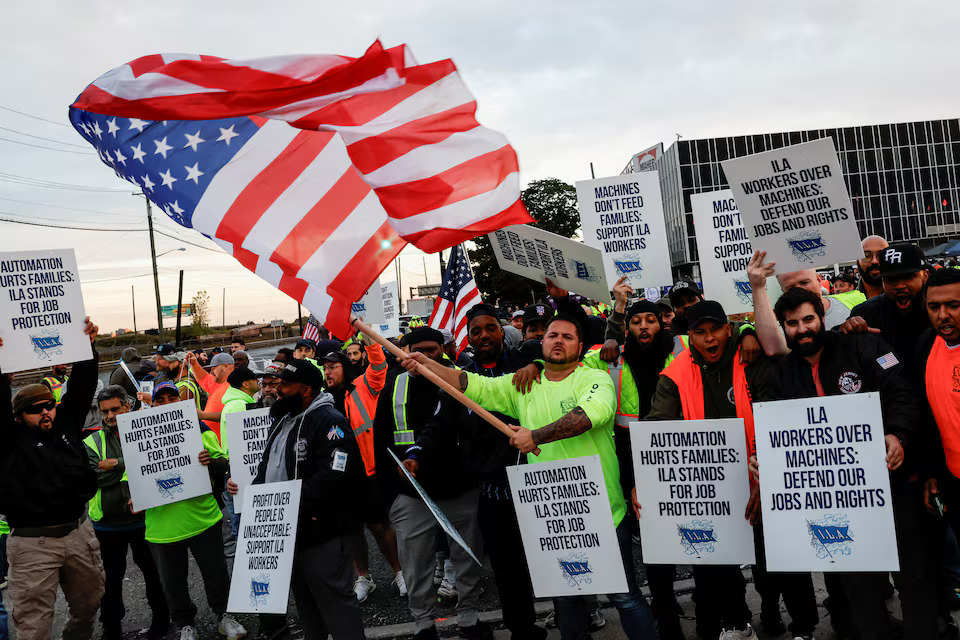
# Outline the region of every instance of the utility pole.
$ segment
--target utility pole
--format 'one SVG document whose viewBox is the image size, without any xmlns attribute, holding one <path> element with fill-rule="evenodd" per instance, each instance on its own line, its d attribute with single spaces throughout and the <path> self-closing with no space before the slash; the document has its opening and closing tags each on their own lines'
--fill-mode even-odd
<svg viewBox="0 0 960 640">
<path fill-rule="evenodd" d="M 303 335 L 303 331 L 302 308 L 301 303 L 298 302 L 298 306 L 297 319 L 301 336 Z"/>
<path fill-rule="evenodd" d="M 443 258 L 443 254 L 442 250 L 438 252 L 439 259 L 440 265 L 441 280 L 446 269 L 446 265 Z"/>
<path fill-rule="evenodd" d="M 183 282 L 184 270 L 179 270 L 179 286 L 178 291 L 176 331 L 175 338 L 175 343 L 178 347 L 181 343 L 181 326 L 182 304 Z"/>
<path fill-rule="evenodd" d="M 161 345 L 163 342 L 163 326 L 161 302 L 159 288 L 157 264 L 154 234 L 151 203 L 145 192 L 141 192 L 145 200 L 146 204 L 151 255 L 155 293 L 156 308 L 158 323 L 158 335 Z"/>
<path fill-rule="evenodd" d="M 594 169 L 593 164 L 591 161 L 590 163 L 591 179 L 595 179 Z"/>
<path fill-rule="evenodd" d="M 132 284 L 131 286 L 132 311 L 133 313 L 133 326 L 134 334 L 137 334 L 136 321 L 135 302 L 134 287 Z"/>
<path fill-rule="evenodd" d="M 222 326 L 226 328 L 225 315 L 225 288 L 223 288 L 222 297 Z"/>
</svg>

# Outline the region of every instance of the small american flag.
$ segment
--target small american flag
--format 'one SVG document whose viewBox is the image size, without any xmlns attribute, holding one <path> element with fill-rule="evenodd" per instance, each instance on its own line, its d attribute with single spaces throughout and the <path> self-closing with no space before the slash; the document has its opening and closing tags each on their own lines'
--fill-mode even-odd
<svg viewBox="0 0 960 640">
<path fill-rule="evenodd" d="M 899 360 L 893 352 L 890 352 L 876 359 L 881 368 L 885 370 L 889 369 L 899 364 Z"/>
<path fill-rule="evenodd" d="M 448 264 L 444 273 L 441 289 L 435 303 L 428 325 L 435 329 L 445 329 L 453 333 L 458 352 L 466 347 L 468 336 L 466 313 L 471 307 L 481 301 L 480 293 L 476 285 L 463 245 L 456 245 L 452 250 Z"/>
<path fill-rule="evenodd" d="M 302 334 L 302 339 L 313 340 L 314 342 L 318 342 L 320 337 L 319 328 L 320 330 L 320 324 L 316 317 L 312 314 L 307 318 L 307 323 Z"/>
<path fill-rule="evenodd" d="M 82 92 L 70 109 L 70 121 L 117 175 L 135 184 L 172 219 L 211 238 L 252 271 L 303 304 L 337 336 L 347 337 L 350 303 L 359 299 L 408 241 L 430 253 L 504 226 L 532 221 L 519 198 L 519 176 L 516 155 L 502 135 L 479 125 L 475 117 L 476 103 L 450 59 L 418 66 L 405 46 L 384 49 L 377 41 L 359 59 L 333 55 L 297 55 L 235 61 L 192 54 L 147 55 L 104 74 Z"/>
</svg>

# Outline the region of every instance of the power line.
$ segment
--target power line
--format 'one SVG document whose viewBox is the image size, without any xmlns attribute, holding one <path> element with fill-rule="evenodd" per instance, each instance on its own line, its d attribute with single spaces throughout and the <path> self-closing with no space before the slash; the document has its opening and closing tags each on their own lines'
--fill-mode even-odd
<svg viewBox="0 0 960 640">
<path fill-rule="evenodd" d="M 90 150 L 89 145 L 82 145 L 39 136 L 15 129 L 0 126 L 0 130 L 8 131 L 14 133 L 25 136 L 59 144 L 76 147 L 81 149 Z"/>
<path fill-rule="evenodd" d="M 152 276 L 152 272 L 143 274 L 123 276 L 120 277 L 91 280 L 85 281 L 81 280 L 80 284 L 87 284 L 107 282 L 130 279 L 138 278 L 143 277 Z M 160 274 L 165 276 L 168 274 Z"/>
<path fill-rule="evenodd" d="M 13 182 L 11 183 L 33 186 L 91 192 L 101 192 L 130 193 L 129 189 L 120 189 L 91 187 L 60 182 L 8 173 L 0 172 L 0 181 Z"/>
<path fill-rule="evenodd" d="M 166 233 L 163 231 L 155 229 L 155 233 L 157 233 L 164 236 L 196 247 L 219 254 L 223 255 L 227 255 L 225 251 L 217 249 L 213 249 L 193 242 L 177 236 L 172 234 Z"/>
<path fill-rule="evenodd" d="M 6 217 L 14 215 L 0 211 L 0 221 L 22 224 L 30 226 L 36 226 L 60 229 L 78 230 L 87 231 L 121 232 L 140 231 L 147 231 L 147 227 L 137 228 L 108 228 L 88 226 L 84 226 L 66 225 L 61 222 L 52 220 L 48 220 L 44 222 L 39 222 L 35 219 L 28 221 L 11 217 Z"/>
<path fill-rule="evenodd" d="M 0 105 L 0 109 L 21 115 L 27 117 L 57 125 L 62 126 L 69 128 L 73 128 L 71 126 L 61 122 L 51 120 L 20 111 L 7 107 Z"/>
<path fill-rule="evenodd" d="M 64 149 L 58 149 L 15 140 L 10 139 L 8 138 L 0 137 L 0 140 L 7 142 L 21 145 L 39 149 L 55 151 L 89 156 L 95 154 L 91 151 L 75 151 Z"/>
<path fill-rule="evenodd" d="M 141 219 L 145 218 L 144 214 L 119 213 L 104 211 L 86 209 L 73 207 L 67 207 L 48 203 L 29 201 L 0 197 L 0 200 L 20 203 L 52 208 L 74 211 L 86 212 L 104 215 L 131 217 Z"/>
</svg>

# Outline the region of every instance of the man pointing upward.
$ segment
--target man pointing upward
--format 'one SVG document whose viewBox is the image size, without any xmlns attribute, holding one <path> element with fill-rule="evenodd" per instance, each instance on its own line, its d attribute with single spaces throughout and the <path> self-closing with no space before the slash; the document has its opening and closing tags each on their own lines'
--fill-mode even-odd
<svg viewBox="0 0 960 640">
<path fill-rule="evenodd" d="M 410 370 L 425 366 L 483 407 L 518 419 L 523 426 L 513 426 L 512 444 L 528 456 L 528 462 L 532 463 L 599 455 L 628 584 L 628 593 L 608 595 L 619 611 L 623 628 L 628 638 L 654 640 L 657 636 L 651 612 L 637 585 L 632 556 L 630 529 L 624 519 L 626 507 L 619 481 L 619 466 L 613 439 L 613 422 L 616 405 L 616 392 L 610 378 L 605 372 L 578 366 L 582 343 L 582 327 L 573 319 L 559 314 L 548 322 L 542 344 L 545 366 L 543 378 L 526 395 L 515 389 L 510 376 L 487 377 L 444 367 L 419 354 L 413 354 L 402 363 Z M 588 610 L 584 597 L 564 597 L 554 601 L 562 640 L 577 640 L 587 637 Z"/>
</svg>

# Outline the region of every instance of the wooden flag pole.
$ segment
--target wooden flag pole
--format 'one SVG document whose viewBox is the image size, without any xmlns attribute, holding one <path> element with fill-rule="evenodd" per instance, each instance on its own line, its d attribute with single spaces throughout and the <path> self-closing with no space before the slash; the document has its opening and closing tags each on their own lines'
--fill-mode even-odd
<svg viewBox="0 0 960 640">
<path fill-rule="evenodd" d="M 460 391 L 452 386 L 429 369 L 418 365 L 417 369 L 419 373 L 445 391 L 452 397 L 473 411 L 490 424 L 509 437 L 514 436 L 514 431 L 491 413 L 466 396 Z M 386 339 L 356 317 L 351 323 L 356 329 L 377 342 L 384 348 L 400 359 L 410 357 L 404 351 Z"/>
</svg>

